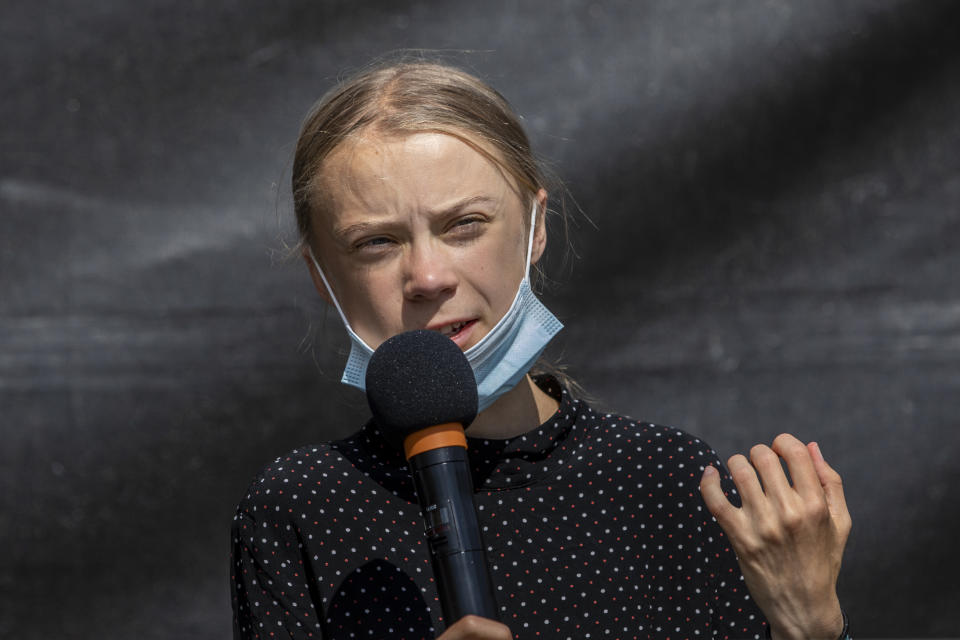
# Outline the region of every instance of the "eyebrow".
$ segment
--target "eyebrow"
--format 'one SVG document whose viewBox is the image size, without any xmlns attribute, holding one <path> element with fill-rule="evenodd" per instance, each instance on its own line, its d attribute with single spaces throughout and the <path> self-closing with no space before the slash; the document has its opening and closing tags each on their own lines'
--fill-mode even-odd
<svg viewBox="0 0 960 640">
<path fill-rule="evenodd" d="M 468 197 L 455 202 L 451 205 L 438 209 L 431 209 L 426 212 L 432 217 L 440 217 L 448 214 L 455 213 L 474 204 L 497 204 L 497 200 L 489 196 L 483 195 L 477 195 Z"/>
<path fill-rule="evenodd" d="M 376 223 L 360 222 L 340 228 L 336 227 L 331 230 L 334 237 L 343 240 L 345 240 L 347 236 L 357 233 L 362 233 L 372 229 L 376 229 L 382 227 L 384 223 Z"/>
<path fill-rule="evenodd" d="M 456 213 L 470 206 L 477 204 L 497 204 L 498 200 L 492 197 L 484 195 L 476 195 L 463 198 L 450 205 L 436 209 L 427 209 L 426 214 L 432 218 L 437 218 Z M 390 222 L 359 222 L 339 228 L 332 229 L 334 236 L 339 238 L 343 238 L 356 233 L 362 233 L 383 228 L 389 226 Z"/>
</svg>

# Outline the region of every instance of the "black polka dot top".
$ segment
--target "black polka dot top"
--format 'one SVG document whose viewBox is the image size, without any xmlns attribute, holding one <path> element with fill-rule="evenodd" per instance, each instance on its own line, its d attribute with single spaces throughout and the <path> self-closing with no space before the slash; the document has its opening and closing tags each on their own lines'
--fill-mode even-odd
<svg viewBox="0 0 960 640">
<path fill-rule="evenodd" d="M 572 400 L 549 378 L 537 382 L 561 402 L 558 412 L 536 430 L 507 440 L 468 439 L 478 513 L 502 620 L 517 638 L 630 638 L 764 638 L 765 621 L 747 592 L 732 549 L 699 497 L 699 477 L 707 463 L 723 468 L 709 446 L 685 432 L 592 411 L 583 401 Z M 297 449 L 274 461 L 254 480 L 238 508 L 232 528 L 232 582 L 235 638 L 433 638 L 445 628 L 413 486 L 403 455 L 383 442 L 375 424 L 371 423 L 346 440 Z M 722 472 L 728 496 L 736 494 L 726 472 Z"/>
</svg>

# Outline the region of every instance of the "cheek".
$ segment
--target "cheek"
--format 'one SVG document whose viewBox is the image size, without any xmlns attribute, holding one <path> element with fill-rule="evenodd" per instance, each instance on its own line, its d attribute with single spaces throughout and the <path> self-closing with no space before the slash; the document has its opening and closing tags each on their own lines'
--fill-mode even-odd
<svg viewBox="0 0 960 640">
<path fill-rule="evenodd" d="M 518 243 L 506 242 L 476 258 L 464 265 L 464 272 L 468 273 L 490 306 L 500 314 L 504 313 L 512 302 L 523 277 L 525 258 L 524 250 Z"/>
<path fill-rule="evenodd" d="M 378 337 L 395 333 L 401 303 L 400 294 L 393 278 L 386 277 L 382 274 L 372 274 L 368 273 L 340 281 L 344 284 L 337 288 L 344 291 L 337 296 L 352 328 L 372 346 Z"/>
<path fill-rule="evenodd" d="M 510 281 L 515 281 L 514 283 L 519 284 L 520 279 L 525 275 L 524 271 L 527 247 L 524 240 L 523 229 L 520 229 L 511 234 L 511 240 L 502 244 L 498 255 L 494 264 L 498 265 L 505 278 Z"/>
</svg>

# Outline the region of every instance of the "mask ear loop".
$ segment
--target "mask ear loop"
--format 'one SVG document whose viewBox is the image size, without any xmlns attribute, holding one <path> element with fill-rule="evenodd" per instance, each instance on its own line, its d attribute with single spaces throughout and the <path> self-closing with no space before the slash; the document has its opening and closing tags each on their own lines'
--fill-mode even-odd
<svg viewBox="0 0 960 640">
<path fill-rule="evenodd" d="M 350 335 L 354 339 L 371 353 L 373 353 L 373 349 L 369 347 L 362 338 L 359 337 L 353 330 L 343 311 L 333 290 L 314 254 L 311 247 L 308 246 L 310 257 L 322 280 L 346 329 Z"/>
<path fill-rule="evenodd" d="M 532 254 L 532 248 L 536 227 L 537 210 L 538 210 L 536 197 L 534 200 L 531 215 L 531 223 L 525 262 L 525 273 L 524 278 L 528 280 L 530 271 Z"/>
</svg>

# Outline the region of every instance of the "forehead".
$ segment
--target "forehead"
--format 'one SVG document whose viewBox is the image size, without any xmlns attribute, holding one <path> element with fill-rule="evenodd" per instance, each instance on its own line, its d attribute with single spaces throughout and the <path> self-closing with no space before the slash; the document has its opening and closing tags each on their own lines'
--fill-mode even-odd
<svg viewBox="0 0 960 640">
<path fill-rule="evenodd" d="M 520 195 L 515 182 L 494 159 L 494 153 L 467 138 L 436 132 L 424 132 L 401 136 L 389 136 L 371 133 L 356 136 L 337 147 L 324 161 L 319 178 L 320 195 L 325 201 L 325 209 L 335 214 L 357 211 L 407 213 L 438 208 L 447 203 L 467 197 L 484 196 L 504 204 Z"/>
</svg>

